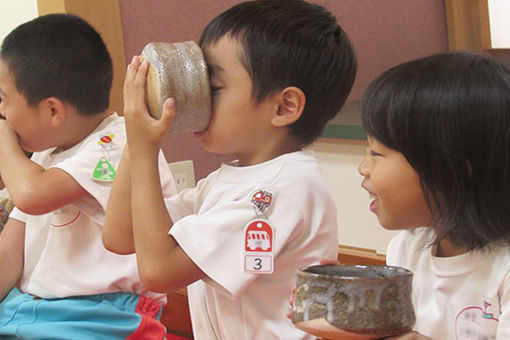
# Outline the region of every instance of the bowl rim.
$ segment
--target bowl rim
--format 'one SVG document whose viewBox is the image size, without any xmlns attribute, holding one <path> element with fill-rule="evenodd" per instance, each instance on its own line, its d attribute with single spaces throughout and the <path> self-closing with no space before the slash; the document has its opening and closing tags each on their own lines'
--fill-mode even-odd
<svg viewBox="0 0 510 340">
<path fill-rule="evenodd" d="M 297 273 L 302 276 L 317 277 L 327 277 L 331 278 L 344 280 L 348 281 L 367 280 L 383 280 L 405 278 L 413 277 L 413 272 L 405 268 L 399 266 L 383 265 L 348 265 L 328 264 L 323 265 L 312 265 L 300 268 Z M 388 276 L 343 276 L 333 275 L 322 273 L 316 273 L 306 270 L 310 270 L 319 267 L 323 268 L 326 267 L 340 267 L 348 269 L 359 270 L 367 269 L 372 268 L 382 268 L 380 267 L 388 268 L 394 271 L 394 275 Z"/>
</svg>

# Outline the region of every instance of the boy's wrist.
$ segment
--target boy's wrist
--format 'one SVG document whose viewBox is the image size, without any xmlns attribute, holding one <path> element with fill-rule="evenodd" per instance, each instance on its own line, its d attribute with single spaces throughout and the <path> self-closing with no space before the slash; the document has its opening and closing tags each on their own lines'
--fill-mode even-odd
<svg viewBox="0 0 510 340">
<path fill-rule="evenodd" d="M 154 145 L 146 143 L 135 143 L 135 145 L 129 143 L 129 155 L 132 163 L 138 161 L 136 160 L 151 159 L 158 158 L 160 148 Z"/>
<path fill-rule="evenodd" d="M 151 146 L 146 145 L 137 147 L 130 144 L 129 149 L 130 168 L 132 173 L 144 173 L 153 167 L 158 167 L 159 152 L 159 148 Z"/>
</svg>

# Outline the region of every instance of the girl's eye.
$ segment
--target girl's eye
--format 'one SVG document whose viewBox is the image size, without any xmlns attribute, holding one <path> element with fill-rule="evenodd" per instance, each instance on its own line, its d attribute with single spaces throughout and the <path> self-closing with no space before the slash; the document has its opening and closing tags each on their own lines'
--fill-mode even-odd
<svg viewBox="0 0 510 340">
<path fill-rule="evenodd" d="M 210 90 L 211 92 L 211 94 L 216 94 L 221 88 L 219 87 L 211 86 Z"/>
<path fill-rule="evenodd" d="M 383 155 L 373 150 L 369 150 L 369 154 L 374 157 L 381 156 Z"/>
</svg>

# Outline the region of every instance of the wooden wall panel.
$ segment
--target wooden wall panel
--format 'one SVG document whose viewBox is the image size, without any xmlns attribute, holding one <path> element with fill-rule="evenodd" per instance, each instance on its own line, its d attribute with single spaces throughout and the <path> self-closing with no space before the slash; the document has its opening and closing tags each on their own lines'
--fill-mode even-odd
<svg viewBox="0 0 510 340">
<path fill-rule="evenodd" d="M 491 48 L 490 31 L 488 7 L 488 0 L 445 0 L 447 19 L 448 34 L 449 40 L 449 49 L 452 51 L 467 51 L 465 50 L 477 51 Z"/>
</svg>

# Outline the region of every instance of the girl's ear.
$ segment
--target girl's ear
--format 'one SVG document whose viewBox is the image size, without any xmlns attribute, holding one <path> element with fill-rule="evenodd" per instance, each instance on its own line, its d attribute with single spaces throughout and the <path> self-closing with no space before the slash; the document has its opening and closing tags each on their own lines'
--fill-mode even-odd
<svg viewBox="0 0 510 340">
<path fill-rule="evenodd" d="M 297 121 L 301 116 L 304 110 L 306 102 L 306 97 L 303 91 L 299 88 L 294 86 L 290 86 L 281 91 L 279 95 L 277 112 L 272 116 L 271 123 L 275 126 L 287 126 Z"/>
<path fill-rule="evenodd" d="M 41 114 L 45 115 L 48 120 L 51 127 L 57 127 L 63 124 L 65 120 L 66 116 L 66 111 L 67 105 L 61 100 L 55 97 L 49 97 L 41 100 L 38 105 Z"/>
</svg>

